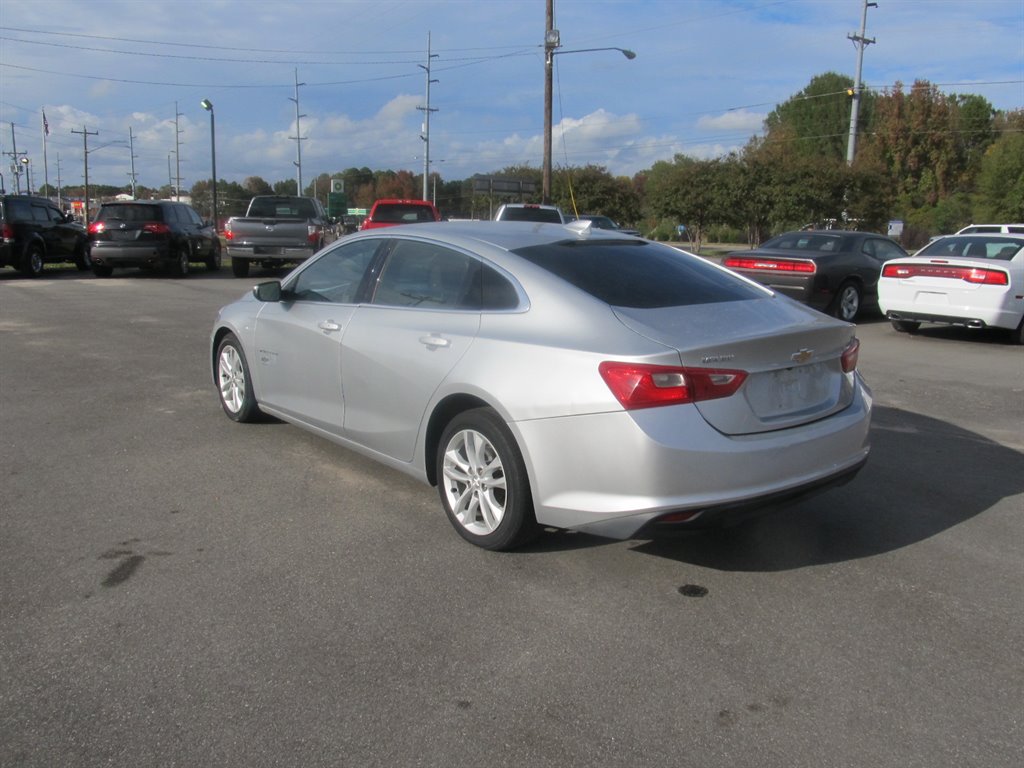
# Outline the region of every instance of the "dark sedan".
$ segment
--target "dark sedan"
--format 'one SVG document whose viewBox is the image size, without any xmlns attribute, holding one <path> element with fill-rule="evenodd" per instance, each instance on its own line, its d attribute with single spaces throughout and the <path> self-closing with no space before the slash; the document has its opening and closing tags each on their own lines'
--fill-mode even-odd
<svg viewBox="0 0 1024 768">
<path fill-rule="evenodd" d="M 877 306 L 877 285 L 882 265 L 885 261 L 906 256 L 906 252 L 890 238 L 872 233 L 835 230 L 789 232 L 769 240 L 753 250 L 728 253 L 723 259 L 723 265 L 776 291 L 845 321 L 853 321 L 864 307 Z"/>
</svg>

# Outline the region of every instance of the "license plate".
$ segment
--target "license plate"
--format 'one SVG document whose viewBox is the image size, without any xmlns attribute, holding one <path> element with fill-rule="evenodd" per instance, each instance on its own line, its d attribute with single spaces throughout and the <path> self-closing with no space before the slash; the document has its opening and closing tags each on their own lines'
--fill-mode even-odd
<svg viewBox="0 0 1024 768">
<path fill-rule="evenodd" d="M 282 251 L 281 247 L 267 246 L 254 246 L 254 254 L 265 255 L 280 255 Z"/>
<path fill-rule="evenodd" d="M 138 233 L 136 231 L 126 230 L 113 230 L 109 232 L 111 240 L 123 241 L 136 239 Z"/>
<path fill-rule="evenodd" d="M 761 373 L 753 377 L 747 382 L 746 395 L 749 403 L 757 415 L 761 417 L 777 416 L 805 410 L 812 410 L 830 399 L 831 389 L 831 378 L 827 364 L 820 363 Z"/>
</svg>

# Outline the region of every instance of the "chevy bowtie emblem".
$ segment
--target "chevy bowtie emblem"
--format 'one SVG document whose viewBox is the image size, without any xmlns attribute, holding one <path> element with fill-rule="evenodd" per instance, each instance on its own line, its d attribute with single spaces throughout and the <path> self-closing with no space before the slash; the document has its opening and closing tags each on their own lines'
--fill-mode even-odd
<svg viewBox="0 0 1024 768">
<path fill-rule="evenodd" d="M 797 363 L 804 363 L 811 359 L 814 355 L 814 350 L 803 348 L 791 355 L 791 360 Z"/>
</svg>

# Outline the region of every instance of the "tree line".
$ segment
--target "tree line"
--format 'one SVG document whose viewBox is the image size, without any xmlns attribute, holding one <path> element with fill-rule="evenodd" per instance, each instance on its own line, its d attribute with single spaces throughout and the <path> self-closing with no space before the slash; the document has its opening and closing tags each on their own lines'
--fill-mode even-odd
<svg viewBox="0 0 1024 768">
<path fill-rule="evenodd" d="M 974 221 L 1024 222 L 1024 109 L 998 112 L 982 96 L 946 94 L 927 81 L 861 93 L 855 162 L 846 162 L 853 80 L 831 71 L 812 78 L 808 86 L 768 114 L 762 136 L 752 137 L 741 150 L 711 160 L 678 154 L 630 177 L 615 176 L 599 165 L 555 167 L 552 182 L 552 201 L 568 212 L 603 214 L 659 239 L 675 238 L 682 224 L 698 249 L 703 240 L 757 243 L 780 231 L 807 226 L 885 231 L 888 220 L 904 221 L 903 243 L 910 247 Z M 408 171 L 374 170 L 365 167 L 320 174 L 302 191 L 327 203 L 332 179 L 343 179 L 348 207 L 369 208 L 378 197 L 420 198 L 423 177 Z M 518 197 L 475 194 L 473 178 L 446 182 L 436 173 L 428 178 L 428 195 L 449 218 L 488 218 L 498 205 Z M 270 182 L 253 175 L 241 183 L 218 180 L 219 217 L 242 214 L 253 194 L 296 194 L 296 179 Z M 532 182 L 537 194 L 521 201 L 539 202 L 541 168 L 512 165 L 488 175 Z M 211 211 L 211 181 L 196 181 L 189 192 L 195 208 L 203 213 Z M 137 197 L 173 197 L 173 189 L 167 185 L 158 189 L 139 189 Z M 95 187 L 93 197 L 112 196 L 124 188 Z"/>
</svg>

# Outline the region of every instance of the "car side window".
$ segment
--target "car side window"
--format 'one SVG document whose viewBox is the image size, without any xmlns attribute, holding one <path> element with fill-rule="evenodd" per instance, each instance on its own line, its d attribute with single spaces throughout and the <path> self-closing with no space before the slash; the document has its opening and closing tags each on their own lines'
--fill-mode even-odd
<svg viewBox="0 0 1024 768">
<path fill-rule="evenodd" d="M 32 219 L 37 222 L 45 223 L 49 223 L 49 218 L 47 214 L 46 207 L 41 205 L 32 205 L 31 207 Z"/>
<path fill-rule="evenodd" d="M 482 266 L 477 259 L 435 244 L 409 240 L 398 240 L 395 245 L 383 269 L 373 300 L 376 305 L 438 309 L 480 309 L 479 274 Z"/>
<path fill-rule="evenodd" d="M 899 247 L 890 241 L 880 239 L 873 241 L 875 244 L 875 254 L 876 258 L 882 261 L 903 257 L 905 254 Z"/>
<path fill-rule="evenodd" d="M 190 207 L 187 207 L 184 209 L 190 223 L 196 226 L 201 227 L 203 223 L 202 219 L 194 209 Z"/>
<path fill-rule="evenodd" d="M 365 274 L 382 241 L 378 239 L 365 239 L 329 249 L 302 270 L 288 288 L 294 300 L 350 304 L 356 301 Z"/>
</svg>

